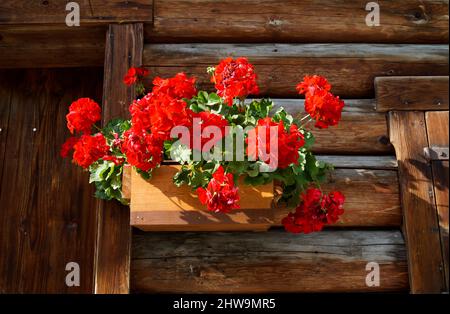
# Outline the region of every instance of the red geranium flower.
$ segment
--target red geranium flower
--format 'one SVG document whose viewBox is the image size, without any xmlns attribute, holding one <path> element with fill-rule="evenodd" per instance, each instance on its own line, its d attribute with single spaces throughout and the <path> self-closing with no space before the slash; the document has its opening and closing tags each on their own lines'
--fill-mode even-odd
<svg viewBox="0 0 450 314">
<path fill-rule="evenodd" d="M 323 90 L 315 93 L 314 95 L 310 96 L 305 99 L 305 108 L 306 112 L 308 112 L 310 116 L 316 120 L 315 126 L 319 128 L 328 128 L 328 126 L 332 126 L 337 125 L 341 118 L 341 113 L 344 106 L 344 102 L 337 97 L 330 93 Z"/>
<path fill-rule="evenodd" d="M 313 76 L 305 76 L 304 80 L 297 85 L 298 94 L 305 94 L 305 110 L 316 122 L 315 126 L 319 128 L 326 128 L 329 126 L 337 125 L 341 117 L 341 113 L 344 106 L 344 102 L 330 92 L 331 86 L 325 78 L 320 76 L 315 75 Z"/>
<path fill-rule="evenodd" d="M 131 120 L 134 130 L 150 130 L 151 126 L 150 112 L 151 108 L 152 100 L 152 95 L 153 94 L 149 93 L 142 98 L 134 101 L 130 106 L 129 109 L 131 116 Z"/>
<path fill-rule="evenodd" d="M 259 120 L 253 134 L 249 136 L 255 135 L 256 140 L 254 145 L 248 138 L 246 139 L 248 156 L 255 160 L 259 159 L 269 164 L 278 165 L 278 168 L 282 169 L 287 167 L 292 164 L 298 164 L 299 155 L 298 151 L 305 143 L 303 135 L 295 124 L 290 125 L 289 131 L 285 130 L 283 121 L 275 122 L 269 117 Z M 277 127 L 277 132 L 271 135 L 270 128 L 273 127 Z M 277 150 L 274 149 L 276 141 L 276 137 L 278 142 Z M 263 135 L 259 131 L 265 131 L 265 140 Z"/>
<path fill-rule="evenodd" d="M 81 98 L 71 104 L 69 108 L 69 112 L 66 116 L 68 129 L 70 130 L 72 134 L 76 131 L 86 133 L 90 133 L 93 124 L 101 119 L 101 109 L 99 105 L 94 101 L 88 98 Z"/>
<path fill-rule="evenodd" d="M 185 73 L 181 72 L 182 73 L 177 73 L 173 78 L 163 79 L 157 76 L 153 81 L 153 86 L 152 93 L 155 95 L 161 95 L 168 96 L 172 98 L 181 99 L 186 98 L 191 99 L 197 92 L 195 85 L 196 78 L 194 77 L 189 78 Z"/>
<path fill-rule="evenodd" d="M 301 94 L 305 94 L 305 96 L 308 96 L 313 95 L 317 92 L 322 91 L 327 91 L 327 92 L 331 90 L 331 86 L 325 77 L 320 76 L 316 75 L 312 75 L 314 76 L 305 76 L 302 82 L 299 83 L 296 88 L 300 95 Z"/>
<path fill-rule="evenodd" d="M 123 80 L 123 81 L 126 85 L 130 86 L 134 84 L 138 81 L 143 79 L 143 78 L 149 74 L 149 71 L 146 69 L 142 67 L 131 67 L 128 71 Z"/>
<path fill-rule="evenodd" d="M 211 79 L 211 82 L 215 83 L 215 87 L 218 91 L 218 95 L 222 97 L 226 101 L 229 106 L 232 106 L 234 97 L 244 98 L 250 94 L 259 94 L 259 89 L 256 83 L 257 76 L 254 70 L 253 65 L 249 63 L 247 59 L 242 57 L 235 60 L 231 58 L 227 58 L 221 61 L 217 66 Z"/>
<path fill-rule="evenodd" d="M 205 111 L 197 113 L 193 113 L 192 117 L 193 119 L 193 123 L 198 123 L 200 127 L 195 128 L 195 126 L 191 127 L 190 138 L 187 139 L 183 137 L 182 139 L 182 143 L 190 148 L 203 151 L 208 151 L 218 142 L 224 137 L 226 136 L 225 132 L 225 128 L 229 125 L 227 120 L 220 115 Z M 216 133 L 212 133 L 206 136 L 206 132 L 213 131 L 215 130 L 211 127 L 216 127 L 221 132 Z M 194 134 L 194 128 L 200 130 L 200 134 Z M 199 141 L 193 141 L 196 137 L 200 139 Z M 203 133 L 205 130 L 205 134 Z"/>
<path fill-rule="evenodd" d="M 122 144 L 122 152 L 126 155 L 128 163 L 144 171 L 148 171 L 154 168 L 161 163 L 163 157 L 162 154 L 162 142 L 152 134 L 147 133 L 144 131 L 135 131 L 133 128 L 124 132 L 123 136 L 124 140 Z"/>
<path fill-rule="evenodd" d="M 100 133 L 93 135 L 82 135 L 81 137 L 74 146 L 74 151 L 73 158 L 74 162 L 84 168 L 87 168 L 93 163 L 107 154 L 109 150 L 109 145 L 108 147 L 105 137 Z"/>
<path fill-rule="evenodd" d="M 227 213 L 231 210 L 240 208 L 238 203 L 239 199 L 238 188 L 234 184 L 233 174 L 229 173 L 225 174 L 222 165 L 214 172 L 213 176 L 206 189 L 201 187 L 196 190 L 200 201 L 202 204 L 206 205 L 208 210 L 216 212 L 222 212 Z"/>
<path fill-rule="evenodd" d="M 75 137 L 69 137 L 62 146 L 60 152 L 61 157 L 65 158 L 68 157 L 69 154 L 72 149 L 73 151 L 74 146 L 79 140 L 79 138 Z"/>
<path fill-rule="evenodd" d="M 332 192 L 327 195 L 322 195 L 322 193 L 319 189 L 311 188 L 301 195 L 302 201 L 296 209 L 294 213 L 290 213 L 281 221 L 287 231 L 294 233 L 298 233 L 302 232 L 306 234 L 309 233 L 322 230 L 324 225 L 335 223 L 344 212 L 343 205 L 345 198 L 342 193 L 336 191 Z"/>
<path fill-rule="evenodd" d="M 129 109 L 132 117 L 132 124 L 135 131 L 142 131 L 151 132 L 154 136 L 164 140 L 170 139 L 170 133 L 174 126 L 185 126 L 190 127 L 193 112 L 187 107 L 187 103 L 182 99 L 189 98 L 196 94 L 195 83 L 195 78 L 189 78 L 183 73 L 179 73 L 175 76 L 168 79 L 162 79 L 158 77 L 154 79 L 154 86 L 152 92 L 143 97 L 143 98 L 133 102 Z"/>
<path fill-rule="evenodd" d="M 125 160 L 124 159 L 124 158 L 111 155 L 107 155 L 102 157 L 102 159 L 106 161 L 110 161 L 114 163 L 117 166 L 123 164 Z"/>
</svg>

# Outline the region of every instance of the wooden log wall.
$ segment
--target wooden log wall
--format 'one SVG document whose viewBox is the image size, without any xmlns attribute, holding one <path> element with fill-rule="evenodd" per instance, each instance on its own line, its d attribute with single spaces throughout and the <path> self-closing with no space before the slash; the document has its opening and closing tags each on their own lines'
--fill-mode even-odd
<svg viewBox="0 0 450 314">
<path fill-rule="evenodd" d="M 400 231 L 403 224 L 399 180 L 394 148 L 390 143 L 387 112 L 401 102 L 403 110 L 448 110 L 448 89 L 446 98 L 444 85 L 448 77 L 448 0 L 418 0 L 380 1 L 381 25 L 373 28 L 366 25 L 366 1 L 300 0 L 276 1 L 272 0 L 174 0 L 100 1 L 80 1 L 81 26 L 68 28 L 64 23 L 66 0 L 42 1 L 3 0 L 0 4 L 0 68 L 34 68 L 38 70 L 0 71 L 0 129 L 0 195 L 1 251 L 9 253 L 0 257 L 0 292 L 102 292 L 117 293 L 140 292 L 290 292 L 343 291 L 409 291 L 411 287 L 411 258 Z M 129 239 L 129 220 L 127 208 L 95 202 L 85 174 L 57 156 L 57 150 L 65 137 L 64 114 L 70 101 L 80 96 L 102 97 L 98 89 L 102 79 L 97 70 L 40 70 L 46 68 L 104 66 L 104 108 L 109 118 L 125 112 L 131 95 L 120 80 L 127 66 L 144 64 L 150 68 L 151 76 L 147 83 L 156 75 L 167 76 L 183 71 L 198 77 L 199 87 L 213 90 L 204 69 L 226 56 L 247 56 L 256 67 L 262 96 L 277 98 L 276 102 L 294 114 L 300 114 L 304 103 L 295 93 L 295 84 L 306 74 L 316 73 L 329 77 L 335 93 L 347 100 L 340 127 L 315 131 L 317 140 L 314 150 L 321 158 L 336 163 L 336 172 L 327 180 L 326 189 L 341 189 L 347 195 L 346 212 L 340 223 L 324 232 L 306 236 L 286 234 L 279 229 L 279 222 L 286 209 L 280 209 L 272 230 L 266 233 L 136 233 Z M 82 260 L 82 287 L 65 286 L 62 268 L 69 259 Z M 380 263 L 381 286 L 365 286 L 366 264 L 371 261 Z M 30 80 L 24 73 L 43 74 L 38 90 L 28 88 Z M 439 224 L 445 226 L 445 196 L 436 191 L 441 213 Z M 29 146 L 27 128 L 36 121 L 42 123 Z M 409 89 L 398 83 L 398 76 L 410 78 L 420 89 Z M 434 98 L 430 100 L 417 91 L 429 89 Z M 17 203 L 10 190 L 19 191 L 21 201 Z M 23 133 L 11 132 L 12 121 Z M 51 187 L 53 194 L 45 193 L 41 186 Z M 441 289 L 441 284 L 432 287 L 434 292 Z"/>
<path fill-rule="evenodd" d="M 269 96 L 293 114 L 301 114 L 303 103 L 296 94 L 295 85 L 305 74 L 317 73 L 328 77 L 335 93 L 346 98 L 346 106 L 339 127 L 315 131 L 317 142 L 313 150 L 324 160 L 331 160 L 338 166 L 324 189 L 340 189 L 347 195 L 346 212 L 333 230 L 306 236 L 287 235 L 276 228 L 266 233 L 227 233 L 221 234 L 197 233 L 137 233 L 133 236 L 130 286 L 133 292 L 210 292 L 219 293 L 252 292 L 359 291 L 408 291 L 406 247 L 399 230 L 403 223 L 396 163 L 390 163 L 395 153 L 389 138 L 386 112 L 393 97 L 402 91 L 405 110 L 417 108 L 429 99 L 417 97 L 430 85 L 435 104 L 443 110 L 447 109 L 444 85 L 448 75 L 448 27 L 441 24 L 442 29 L 429 38 L 421 32 L 449 19 L 445 16 L 448 2 L 426 2 L 420 11 L 412 13 L 418 1 L 382 2 L 384 22 L 380 28 L 369 28 L 363 23 L 364 7 L 360 1 L 332 2 L 317 10 L 318 3 L 310 1 L 289 1 L 280 6 L 271 1 L 250 1 L 238 6 L 235 1 L 174 1 L 155 2 L 153 26 L 145 28 L 143 62 L 152 72 L 147 84 L 156 76 L 169 76 L 181 71 L 197 77 L 200 88 L 214 90 L 204 70 L 226 56 L 246 56 L 254 65 L 259 76 L 260 96 Z M 392 256 L 380 246 L 367 245 L 367 253 L 372 249 L 378 251 L 373 258 L 381 263 L 385 278 L 379 288 L 368 288 L 364 282 L 364 267 L 369 260 L 355 252 L 346 255 L 346 250 L 365 245 L 365 237 L 394 239 L 398 236 L 398 254 Z M 383 108 L 377 102 L 374 79 L 391 78 L 385 85 L 393 91 L 376 92 L 385 96 Z M 398 76 L 413 77 L 415 92 L 395 83 Z M 415 28 L 413 19 L 423 20 L 427 27 L 400 33 L 399 28 Z M 278 227 L 287 209 L 280 208 L 273 220 Z M 348 10 L 355 14 L 345 17 L 346 25 L 341 24 L 338 15 Z M 340 275 L 326 273 L 328 267 L 335 269 Z M 327 243 L 327 252 L 321 251 L 321 243 Z M 341 242 L 335 246 L 333 238 Z M 437 78 L 430 82 L 430 76 Z"/>
</svg>

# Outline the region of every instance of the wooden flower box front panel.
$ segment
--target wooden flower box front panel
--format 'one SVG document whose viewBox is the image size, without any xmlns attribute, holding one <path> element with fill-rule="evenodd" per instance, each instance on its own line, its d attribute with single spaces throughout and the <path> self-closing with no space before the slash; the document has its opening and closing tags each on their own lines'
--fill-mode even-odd
<svg viewBox="0 0 450 314">
<path fill-rule="evenodd" d="M 262 231 L 267 230 L 273 223 L 272 205 L 274 194 L 273 183 L 256 187 L 250 186 L 240 182 L 239 187 L 241 209 L 235 210 L 228 214 L 208 211 L 205 205 L 201 204 L 195 192 L 188 186 L 175 187 L 172 178 L 181 167 L 177 165 L 164 165 L 154 171 L 151 180 L 145 180 L 135 171 L 129 168 L 125 171 L 123 190 L 125 194 L 129 193 L 130 203 L 130 225 L 145 231 L 243 231 L 247 230 Z"/>
</svg>

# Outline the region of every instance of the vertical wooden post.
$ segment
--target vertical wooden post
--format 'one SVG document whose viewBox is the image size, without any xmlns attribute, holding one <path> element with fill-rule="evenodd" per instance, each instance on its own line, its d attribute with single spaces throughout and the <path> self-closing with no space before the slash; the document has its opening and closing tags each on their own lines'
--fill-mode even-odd
<svg viewBox="0 0 450 314">
<path fill-rule="evenodd" d="M 449 289 L 449 206 L 449 160 L 432 160 L 431 163 L 433 175 L 433 180 L 435 200 L 436 209 L 438 214 L 438 219 L 440 231 L 442 254 L 443 258 L 446 290 L 448 293 Z M 425 117 L 427 128 L 429 147 L 449 147 L 449 111 L 431 111 L 425 113 Z"/>
<path fill-rule="evenodd" d="M 129 221 L 129 208 L 116 202 L 110 202 L 98 201 L 98 218 L 95 279 L 95 293 L 129 293 L 129 276 L 131 231 Z M 110 25 L 107 34 L 105 52 L 103 101 L 103 124 L 114 118 L 128 116 L 128 106 L 135 96 L 134 89 L 126 86 L 123 82 L 123 78 L 130 66 L 140 66 L 142 62 L 143 38 L 143 24 L 123 24 L 121 25 Z"/>
<path fill-rule="evenodd" d="M 407 248 L 411 293 L 439 293 L 445 290 L 438 221 L 434 203 L 431 167 L 423 156 L 423 149 L 428 145 L 424 112 L 394 112 L 389 112 L 389 126 L 391 142 L 395 148 L 398 161 L 400 187 L 403 212 L 403 227 Z"/>
</svg>

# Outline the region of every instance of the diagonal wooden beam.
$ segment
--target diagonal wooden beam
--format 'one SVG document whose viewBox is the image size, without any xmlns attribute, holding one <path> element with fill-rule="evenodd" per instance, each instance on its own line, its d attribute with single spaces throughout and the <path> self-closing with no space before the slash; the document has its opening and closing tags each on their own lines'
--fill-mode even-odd
<svg viewBox="0 0 450 314">
<path fill-rule="evenodd" d="M 398 112 L 389 112 L 389 121 L 390 139 L 396 151 L 398 163 L 400 189 L 403 212 L 403 227 L 407 248 L 411 293 L 441 293 L 445 288 L 439 231 L 439 227 L 433 194 L 432 173 L 431 168 L 423 154 L 423 148 L 428 146 L 424 112 L 412 112 L 408 111 Z"/>
<path fill-rule="evenodd" d="M 129 293 L 129 276 L 131 231 L 129 221 L 130 217 L 129 208 L 116 202 L 98 201 L 98 220 L 95 280 L 96 285 L 95 293 Z M 103 124 L 107 123 L 110 119 L 128 116 L 128 106 L 135 96 L 133 88 L 127 87 L 122 81 L 129 67 L 134 66 L 140 66 L 142 61 L 143 39 L 143 24 L 124 24 L 122 25 L 110 25 L 107 33 L 105 55 L 103 105 Z"/>
</svg>

